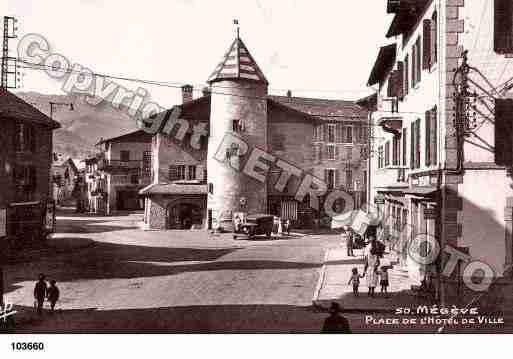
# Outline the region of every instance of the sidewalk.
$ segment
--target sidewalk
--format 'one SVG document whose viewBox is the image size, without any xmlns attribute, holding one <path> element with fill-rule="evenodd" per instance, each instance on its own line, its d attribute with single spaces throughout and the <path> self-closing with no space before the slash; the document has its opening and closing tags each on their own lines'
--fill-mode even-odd
<svg viewBox="0 0 513 359">
<path fill-rule="evenodd" d="M 376 294 L 374 298 L 368 297 L 367 293 L 366 278 L 362 278 L 359 289 L 360 289 L 359 297 L 355 297 L 352 291 L 352 285 L 347 284 L 350 278 L 352 268 L 357 267 L 359 273 L 363 274 L 364 267 L 363 250 L 354 251 L 356 256 L 351 258 L 347 256 L 345 247 L 330 249 L 326 252 L 324 263 L 321 269 L 318 284 L 312 301 L 313 305 L 325 308 L 329 307 L 332 302 L 338 302 L 345 311 L 380 312 L 390 312 L 400 307 L 415 306 L 420 304 L 424 304 L 422 300 L 416 297 L 411 290 L 411 286 L 416 284 L 408 278 L 407 274 L 399 270 L 393 268 L 389 270 L 389 298 L 379 293 L 380 287 L 376 287 Z M 381 265 L 391 265 L 393 260 L 391 254 L 386 254 L 381 260 Z"/>
</svg>

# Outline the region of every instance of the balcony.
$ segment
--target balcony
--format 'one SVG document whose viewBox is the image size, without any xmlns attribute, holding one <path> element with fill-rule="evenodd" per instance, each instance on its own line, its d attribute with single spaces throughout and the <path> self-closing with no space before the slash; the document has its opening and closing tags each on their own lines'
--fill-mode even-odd
<svg viewBox="0 0 513 359">
<path fill-rule="evenodd" d="M 130 161 L 113 160 L 101 159 L 98 163 L 98 169 L 109 172 L 110 171 L 121 171 L 138 170 L 142 170 L 143 160 L 128 160 Z"/>
</svg>

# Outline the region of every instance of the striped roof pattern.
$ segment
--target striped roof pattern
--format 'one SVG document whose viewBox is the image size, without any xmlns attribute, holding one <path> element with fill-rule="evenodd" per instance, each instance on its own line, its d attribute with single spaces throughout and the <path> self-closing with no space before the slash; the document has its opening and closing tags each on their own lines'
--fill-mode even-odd
<svg viewBox="0 0 513 359">
<path fill-rule="evenodd" d="M 240 79 L 254 81 L 266 84 L 268 84 L 267 80 L 254 59 L 249 52 L 243 41 L 238 36 L 232 44 L 220 63 L 218 65 L 209 78 L 208 83 L 225 80 L 236 80 Z"/>
</svg>

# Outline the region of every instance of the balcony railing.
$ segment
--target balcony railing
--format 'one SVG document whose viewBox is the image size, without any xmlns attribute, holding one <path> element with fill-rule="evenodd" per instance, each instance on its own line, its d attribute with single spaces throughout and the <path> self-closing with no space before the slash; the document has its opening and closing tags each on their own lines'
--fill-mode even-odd
<svg viewBox="0 0 513 359">
<path fill-rule="evenodd" d="M 117 169 L 141 169 L 143 164 L 143 160 L 131 160 L 127 161 L 102 159 L 98 163 L 98 169 L 102 170 Z"/>
</svg>

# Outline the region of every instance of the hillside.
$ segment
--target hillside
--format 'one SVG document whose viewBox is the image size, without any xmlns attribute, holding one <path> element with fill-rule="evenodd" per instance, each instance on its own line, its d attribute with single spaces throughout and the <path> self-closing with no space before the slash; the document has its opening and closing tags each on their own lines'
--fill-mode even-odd
<svg viewBox="0 0 513 359">
<path fill-rule="evenodd" d="M 135 123 L 128 115 L 125 111 L 118 110 L 114 108 L 109 104 L 103 103 L 97 106 L 92 106 L 87 103 L 83 96 L 71 95 L 51 95 L 34 92 L 18 92 L 15 94 L 37 108 L 45 114 L 50 115 L 50 102 L 73 103 L 74 110 L 71 112 L 67 106 L 54 106 L 53 119 L 57 121 L 61 124 L 61 128 L 54 132 L 54 152 L 59 153 L 66 157 L 79 158 L 84 158 L 92 155 L 96 152 L 94 146 L 98 142 L 100 138 L 108 138 L 131 132 L 137 130 Z"/>
</svg>

